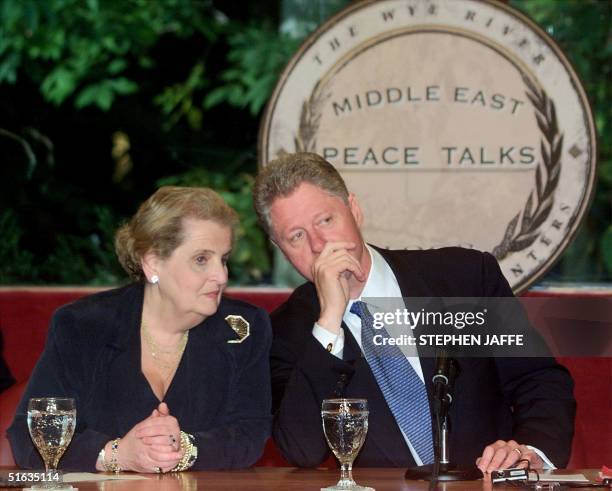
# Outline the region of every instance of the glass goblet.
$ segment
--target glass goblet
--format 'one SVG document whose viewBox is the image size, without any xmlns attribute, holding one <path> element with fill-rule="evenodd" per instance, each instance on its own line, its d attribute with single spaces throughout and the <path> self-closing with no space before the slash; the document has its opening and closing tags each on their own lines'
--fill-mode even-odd
<svg viewBox="0 0 612 491">
<path fill-rule="evenodd" d="M 330 491 L 335 490 L 344 490 L 361 491 L 372 490 L 370 488 L 357 485 L 352 476 L 352 465 L 365 440 L 368 428 L 368 405 L 366 399 L 327 399 L 322 401 L 322 420 L 324 433 L 329 446 L 341 465 L 341 477 L 336 485 L 325 489 Z"/>
<path fill-rule="evenodd" d="M 57 469 L 59 461 L 69 444 L 73 436 L 76 423 L 76 412 L 74 399 L 49 397 L 47 398 L 33 398 L 29 400 L 27 421 L 30 435 L 45 464 L 45 473 L 49 478 L 40 487 L 48 489 L 62 488 L 50 478 Z"/>
</svg>

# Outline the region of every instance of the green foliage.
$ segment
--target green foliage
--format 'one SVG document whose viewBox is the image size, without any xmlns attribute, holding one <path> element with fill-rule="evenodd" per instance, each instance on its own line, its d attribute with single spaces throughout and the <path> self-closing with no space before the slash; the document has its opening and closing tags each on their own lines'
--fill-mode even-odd
<svg viewBox="0 0 612 491">
<path fill-rule="evenodd" d="M 136 83 L 123 77 L 103 80 L 97 83 L 94 83 L 81 90 L 75 101 L 75 106 L 80 109 L 89 105 L 96 105 L 101 109 L 107 111 L 111 106 L 116 95 L 127 95 L 137 91 L 138 87 Z"/>
<path fill-rule="evenodd" d="M 252 188 L 254 181 L 253 176 L 243 173 L 236 175 L 225 173 L 210 171 L 202 167 L 197 167 L 179 175 L 167 177 L 159 180 L 158 186 L 170 185 L 181 186 L 200 186 L 212 188 L 220 194 L 225 200 L 238 214 L 240 218 L 240 222 L 235 239 L 234 247 L 230 261 L 230 276 L 233 283 L 244 284 L 261 282 L 263 276 L 270 268 L 268 242 L 266 237 L 257 224 L 257 219 L 252 202 Z"/>
<path fill-rule="evenodd" d="M 45 100 L 58 105 L 73 97 L 77 108 L 94 105 L 103 110 L 108 110 L 117 96 L 132 94 L 140 87 L 131 77 L 135 70 L 149 70 L 154 64 L 150 52 L 161 36 L 189 37 L 197 34 L 211 40 L 215 38 L 218 28 L 214 10 L 209 2 L 189 0 L 87 0 L 0 0 L 0 83 L 15 84 L 19 77 L 27 76 L 38 85 Z"/>
<path fill-rule="evenodd" d="M 37 275 L 28 274 L 48 283 L 101 285 L 118 284 L 127 282 L 127 276 L 118 263 L 114 249 L 114 232 L 118 224 L 118 220 L 109 209 L 95 205 L 87 214 L 91 221 L 91 225 L 87 227 L 88 233 L 81 235 L 66 233 L 59 233 L 56 238 L 54 248 L 46 258 L 41 261 Z"/>
<path fill-rule="evenodd" d="M 240 108 L 248 107 L 251 114 L 256 115 L 266 102 L 282 68 L 297 47 L 298 42 L 286 35 L 278 35 L 278 29 L 269 22 L 248 26 L 235 22 L 231 23 L 207 1 L 181 0 L 107 0 L 102 2 L 94 0 L 0 0 L 0 83 L 15 84 L 20 77 L 28 77 L 38 86 L 45 100 L 57 106 L 71 100 L 77 110 L 91 105 L 108 112 L 117 97 L 136 93 L 140 90 L 139 74 L 156 66 L 151 52 L 162 37 L 173 36 L 187 38 L 198 35 L 212 44 L 222 36 L 229 46 L 226 67 L 215 80 L 208 80 L 203 60 L 196 60 L 184 81 L 178 81 L 162 88 L 153 101 L 167 118 L 163 128 L 168 131 L 184 118 L 192 129 L 198 130 L 202 128 L 203 111 L 224 103 Z M 207 49 L 203 54 L 204 61 L 209 53 Z M 208 94 L 202 91 L 212 86 Z"/>
<path fill-rule="evenodd" d="M 17 210 L 9 208 L 0 211 L 0 284 L 32 284 L 41 282 L 50 283 L 80 284 L 85 283 L 96 285 L 118 284 L 126 280 L 126 276 L 118 264 L 114 250 L 114 231 L 117 225 L 117 219 L 109 209 L 102 207 L 94 207 L 87 213 L 92 225 L 87 228 L 89 233 L 85 236 L 62 233 L 57 233 L 54 240 L 55 246 L 48 255 L 42 256 L 35 261 L 35 254 L 26 248 L 24 241 L 24 228 L 19 222 Z"/>
<path fill-rule="evenodd" d="M 169 130 L 185 117 L 191 128 L 199 130 L 202 126 L 204 112 L 214 107 L 225 104 L 241 109 L 248 108 L 251 115 L 256 116 L 269 98 L 280 73 L 285 65 L 299 45 L 299 41 L 287 35 L 281 34 L 268 21 L 260 25 L 245 26 L 237 23 L 230 24 L 222 30 L 228 46 L 228 50 L 225 67 L 213 80 L 206 79 L 204 64 L 198 63 L 194 66 L 186 80 L 166 88 L 154 101 L 168 118 L 164 129 Z M 202 89 L 209 89 L 205 94 Z"/>
<path fill-rule="evenodd" d="M 18 223 L 14 210 L 7 208 L 0 212 L 0 239 L 0 284 L 13 283 L 26 276 L 31 274 L 34 268 L 33 256 L 30 252 L 22 250 L 21 240 L 24 232 Z"/>
<path fill-rule="evenodd" d="M 231 144 L 217 142 L 214 136 L 232 133 L 223 130 L 225 122 L 216 117 L 216 125 L 206 124 L 205 91 L 219 82 L 208 79 L 208 72 L 220 74 L 227 65 L 228 39 L 241 30 L 239 20 L 231 20 L 214 7 L 210 0 L 0 0 L 0 108 L 12 111 L 0 133 L 0 153 L 4 162 L 0 170 L 0 231 L 5 238 L 0 248 L 0 283 L 66 283 L 111 284 L 126 280 L 113 252 L 113 236 L 119 217 L 131 214 L 160 177 L 185 169 L 185 162 L 207 160 L 223 162 L 234 161 L 237 178 L 222 177 L 221 172 L 195 171 L 167 179 L 178 184 L 208 185 L 220 191 L 242 217 L 242 226 L 237 235 L 232 277 L 237 282 L 258 281 L 270 269 L 268 244 L 257 226 L 250 195 L 251 178 L 243 171 L 251 167 L 253 151 L 233 136 Z M 232 131 L 241 125 L 248 129 L 242 134 L 256 134 L 257 121 L 247 116 L 244 122 L 231 121 Z M 126 135 L 127 146 L 117 149 L 112 135 L 118 131 Z M 273 29 L 269 24 L 265 34 L 267 48 L 275 50 Z M 257 90 L 247 95 L 259 98 L 259 107 L 269 94 Z M 270 91 L 276 74 L 262 73 Z M 121 165 L 121 180 L 108 179 L 113 176 Z M 19 100 L 11 99 L 10 92 L 24 96 Z M 249 39 L 255 43 L 255 30 L 251 28 Z M 277 61 L 277 72 L 285 61 Z M 103 111 L 82 111 L 94 107 Z M 32 98 L 32 87 L 39 91 Z M 19 121 L 10 121 L 16 113 Z M 245 9 L 233 9 L 242 14 Z"/>
<path fill-rule="evenodd" d="M 285 65 L 299 45 L 299 41 L 286 35 L 281 34 L 268 23 L 262 25 L 242 27 L 235 26 L 227 38 L 230 48 L 227 58 L 229 67 L 222 71 L 220 77 L 222 84 L 208 93 L 204 101 L 204 108 L 208 109 L 222 103 L 226 103 L 239 108 L 249 108 L 251 115 L 256 116 L 269 98 L 280 73 Z"/>
<path fill-rule="evenodd" d="M 182 117 L 186 117 L 190 127 L 197 130 L 201 129 L 202 117 L 202 111 L 194 101 L 197 91 L 208 85 L 204 76 L 204 65 L 200 62 L 193 67 L 187 79 L 184 83 L 178 83 L 172 86 L 165 88 L 163 92 L 154 98 L 154 102 L 160 107 L 162 111 L 168 118 L 163 127 L 168 130 L 176 124 Z"/>
</svg>

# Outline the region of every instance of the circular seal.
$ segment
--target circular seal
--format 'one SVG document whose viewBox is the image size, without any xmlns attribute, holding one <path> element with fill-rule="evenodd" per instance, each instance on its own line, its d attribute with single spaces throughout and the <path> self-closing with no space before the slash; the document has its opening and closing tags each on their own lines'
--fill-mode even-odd
<svg viewBox="0 0 612 491">
<path fill-rule="evenodd" d="M 488 251 L 496 257 L 515 293 L 526 289 L 552 266 L 571 240 L 587 210 L 593 192 L 596 172 L 596 138 L 592 114 L 583 87 L 567 58 L 549 36 L 523 14 L 504 4 L 488 0 L 366 0 L 349 6 L 324 24 L 306 40 L 284 71 L 269 103 L 260 129 L 259 158 L 261 166 L 283 152 L 311 151 L 322 155 L 339 169 L 351 191 L 357 195 L 365 212 L 364 234 L 366 241 L 388 248 L 428 248 L 458 245 Z"/>
</svg>

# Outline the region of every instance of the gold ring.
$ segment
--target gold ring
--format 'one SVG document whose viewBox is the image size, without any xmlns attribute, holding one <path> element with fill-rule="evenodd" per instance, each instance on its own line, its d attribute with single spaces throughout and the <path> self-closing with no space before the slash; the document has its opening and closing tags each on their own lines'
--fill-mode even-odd
<svg viewBox="0 0 612 491">
<path fill-rule="evenodd" d="M 521 452 L 520 448 L 516 447 L 511 450 L 518 452 L 519 456 L 522 456 L 522 450 Z"/>
</svg>

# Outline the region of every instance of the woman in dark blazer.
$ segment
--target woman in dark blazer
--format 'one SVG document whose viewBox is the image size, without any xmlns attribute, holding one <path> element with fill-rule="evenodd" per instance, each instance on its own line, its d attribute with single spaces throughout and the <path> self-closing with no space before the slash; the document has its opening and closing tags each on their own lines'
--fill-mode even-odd
<svg viewBox="0 0 612 491">
<path fill-rule="evenodd" d="M 116 233 L 116 248 L 119 260 L 136 282 L 125 287 L 95 294 L 60 308 L 53 317 L 44 351 L 33 372 L 8 434 L 17 465 L 42 468 L 42 461 L 27 432 L 27 402 L 32 397 L 72 397 L 76 399 L 77 423 L 75 434 L 60 464 L 63 469 L 151 472 L 179 471 L 188 469 L 241 468 L 254 464 L 261 454 L 270 430 L 270 389 L 268 357 L 271 337 L 268 313 L 246 303 L 221 297 L 228 278 L 227 265 L 237 221 L 236 213 L 212 190 L 201 188 L 162 187 L 141 206 L 135 216 Z"/>
</svg>

